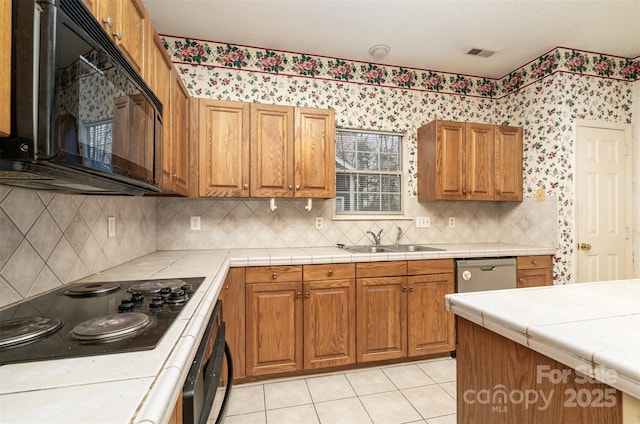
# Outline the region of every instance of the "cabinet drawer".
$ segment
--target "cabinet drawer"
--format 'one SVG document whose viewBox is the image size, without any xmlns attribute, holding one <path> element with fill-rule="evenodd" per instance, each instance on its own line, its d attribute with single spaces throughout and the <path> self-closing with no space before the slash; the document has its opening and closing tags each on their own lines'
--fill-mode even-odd
<svg viewBox="0 0 640 424">
<path fill-rule="evenodd" d="M 454 273 L 454 263 L 453 259 L 430 259 L 428 260 L 415 260 L 407 261 L 407 275 L 414 275 L 437 274 L 448 273 Z"/>
<path fill-rule="evenodd" d="M 407 261 L 389 261 L 387 262 L 370 262 L 356 263 L 356 274 L 357 278 L 376 277 L 381 277 L 402 276 L 406 275 L 407 269 Z"/>
<path fill-rule="evenodd" d="M 340 279 L 348 279 L 355 278 L 355 265 L 352 263 L 346 263 L 344 264 L 330 264 L 308 265 L 303 265 L 303 281 L 331 280 Z"/>
<path fill-rule="evenodd" d="M 552 268 L 552 255 L 538 255 L 536 256 L 521 256 L 517 257 L 517 270 L 525 269 L 529 269 Z"/>
<path fill-rule="evenodd" d="M 257 283 L 263 283 L 283 281 L 302 281 L 302 268 L 301 264 L 296 266 L 266 266 L 246 267 L 246 284 Z"/>
</svg>

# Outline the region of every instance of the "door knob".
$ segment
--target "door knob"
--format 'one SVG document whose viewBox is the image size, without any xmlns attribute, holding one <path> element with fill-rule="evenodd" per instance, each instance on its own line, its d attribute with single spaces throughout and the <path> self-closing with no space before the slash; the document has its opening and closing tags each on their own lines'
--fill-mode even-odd
<svg viewBox="0 0 640 424">
<path fill-rule="evenodd" d="M 579 245 L 579 249 L 582 250 L 587 250 L 585 251 L 591 250 L 591 245 L 588 243 L 580 243 Z"/>
</svg>

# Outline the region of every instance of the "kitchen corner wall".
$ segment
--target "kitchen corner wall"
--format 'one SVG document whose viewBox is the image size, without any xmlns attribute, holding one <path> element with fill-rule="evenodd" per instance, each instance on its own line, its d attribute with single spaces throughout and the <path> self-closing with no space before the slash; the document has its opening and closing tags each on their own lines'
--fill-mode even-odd
<svg viewBox="0 0 640 424">
<path fill-rule="evenodd" d="M 335 109 L 338 127 L 391 131 L 405 134 L 405 152 L 408 162 L 406 177 L 411 209 L 408 216 L 431 216 L 432 228 L 414 229 L 412 221 L 331 221 L 330 202 L 314 202 L 314 210 L 308 215 L 302 201 L 279 201 L 279 209 L 271 214 L 265 201 L 187 200 L 163 200 L 159 202 L 158 248 L 265 247 L 366 243 L 363 232 L 382 228 L 387 240 L 393 240 L 397 225 L 405 230 L 407 240 L 417 242 L 455 242 L 494 241 L 538 244 L 558 248 L 554 265 L 554 280 L 561 284 L 573 281 L 575 257 L 574 214 L 574 161 L 575 123 L 577 119 L 631 124 L 633 105 L 632 88 L 640 69 L 639 58 L 628 59 L 562 48 L 555 49 L 497 80 L 373 64 L 244 46 L 164 36 L 165 45 L 192 96 L 215 99 Z M 434 119 L 442 119 L 522 126 L 524 131 L 524 202 L 515 204 L 498 204 L 473 202 L 417 203 L 415 196 L 416 155 L 416 129 Z M 205 223 L 202 232 L 189 231 L 188 215 L 199 208 Z M 537 189 L 545 190 L 547 200 L 539 203 L 534 200 Z M 447 216 L 456 216 L 457 227 L 452 230 L 445 225 Z M 325 228 L 319 231 L 314 228 L 316 215 L 323 217 Z"/>
<path fill-rule="evenodd" d="M 56 194 L 39 191 L 16 189 L 0 186 L 0 307 L 4 306 L 133 259 L 156 250 L 156 198 L 83 196 Z M 107 238 L 107 216 L 115 216 L 116 226 L 115 237 Z"/>
</svg>

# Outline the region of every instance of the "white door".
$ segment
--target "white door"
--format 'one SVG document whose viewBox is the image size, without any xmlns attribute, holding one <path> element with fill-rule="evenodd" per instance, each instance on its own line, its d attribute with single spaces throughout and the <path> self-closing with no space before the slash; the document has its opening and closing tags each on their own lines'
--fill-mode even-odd
<svg viewBox="0 0 640 424">
<path fill-rule="evenodd" d="M 576 282 L 615 280 L 630 278 L 632 262 L 631 223 L 631 125 L 623 125 L 584 121 L 578 121 L 576 125 L 576 171 L 575 176 L 576 200 Z"/>
</svg>

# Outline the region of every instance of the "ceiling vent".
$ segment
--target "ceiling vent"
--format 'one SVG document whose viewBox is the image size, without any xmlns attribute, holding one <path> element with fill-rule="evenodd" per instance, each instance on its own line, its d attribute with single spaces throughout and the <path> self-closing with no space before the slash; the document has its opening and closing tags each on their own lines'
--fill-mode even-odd
<svg viewBox="0 0 640 424">
<path fill-rule="evenodd" d="M 476 48 L 471 48 L 466 54 L 470 55 L 483 57 L 487 58 L 491 56 L 496 52 L 493 51 L 480 49 Z"/>
</svg>

